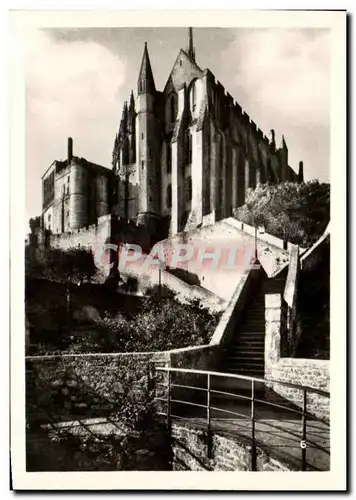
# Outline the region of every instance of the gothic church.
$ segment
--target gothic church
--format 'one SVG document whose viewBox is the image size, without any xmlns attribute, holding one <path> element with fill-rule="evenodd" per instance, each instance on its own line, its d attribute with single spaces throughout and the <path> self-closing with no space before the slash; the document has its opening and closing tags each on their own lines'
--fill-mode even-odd
<svg viewBox="0 0 356 500">
<path fill-rule="evenodd" d="M 162 92 L 157 90 L 146 43 L 138 78 L 136 96 L 132 91 L 128 102 L 124 103 L 120 125 L 115 137 L 111 170 L 89 162 L 73 155 L 71 138 L 68 144 L 68 158 L 63 162 L 55 161 L 42 177 L 43 189 L 43 228 L 59 235 L 97 223 L 98 218 L 108 214 L 117 219 L 135 221 L 136 226 L 144 226 L 149 233 L 164 236 L 215 222 L 231 215 L 234 208 L 244 204 L 247 189 L 263 182 L 303 181 L 303 163 L 300 162 L 298 176 L 288 164 L 288 149 L 283 135 L 280 147 L 276 146 L 274 130 L 268 139 L 208 69 L 202 70 L 197 63 L 193 39 L 193 30 L 189 27 L 188 46 L 186 50 L 181 49 Z"/>
</svg>

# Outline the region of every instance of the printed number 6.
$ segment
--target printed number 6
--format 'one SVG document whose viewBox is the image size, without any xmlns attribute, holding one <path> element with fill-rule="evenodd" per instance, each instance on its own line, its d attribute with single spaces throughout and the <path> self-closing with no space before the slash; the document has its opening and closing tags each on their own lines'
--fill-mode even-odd
<svg viewBox="0 0 356 500">
<path fill-rule="evenodd" d="M 300 446 L 302 449 L 306 449 L 307 448 L 307 444 L 305 440 L 301 440 L 300 445 Z"/>
</svg>

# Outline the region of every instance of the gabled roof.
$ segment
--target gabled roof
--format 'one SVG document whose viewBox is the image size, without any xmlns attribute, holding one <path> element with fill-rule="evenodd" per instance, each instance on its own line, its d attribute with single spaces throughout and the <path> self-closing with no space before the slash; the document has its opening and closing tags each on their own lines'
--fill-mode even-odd
<svg viewBox="0 0 356 500">
<path fill-rule="evenodd" d="M 194 60 L 190 58 L 188 54 L 182 49 L 181 49 L 178 55 L 168 78 L 164 89 L 164 93 L 168 93 L 172 91 L 177 91 L 181 89 L 184 85 L 184 83 L 187 87 L 194 78 L 201 78 L 204 73 Z"/>
</svg>

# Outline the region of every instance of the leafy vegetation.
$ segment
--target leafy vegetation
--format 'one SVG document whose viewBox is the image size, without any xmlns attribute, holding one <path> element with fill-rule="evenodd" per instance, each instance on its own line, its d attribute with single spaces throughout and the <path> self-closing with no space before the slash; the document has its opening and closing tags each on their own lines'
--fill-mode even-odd
<svg viewBox="0 0 356 500">
<path fill-rule="evenodd" d="M 26 381 L 30 397 L 28 409 L 35 408 L 27 414 L 27 466 L 29 471 L 122 470 L 169 470 L 171 461 L 170 444 L 165 423 L 156 412 L 156 406 L 154 402 L 155 392 L 151 371 L 145 363 L 140 364 L 136 359 L 126 359 L 121 366 L 115 364 L 115 359 L 109 359 L 103 364 L 88 363 L 84 360 L 67 359 L 65 363 L 59 362 L 45 363 L 38 367 L 36 379 Z M 44 429 L 42 423 L 95 417 L 99 416 L 108 418 L 101 431 L 101 427 L 72 426 Z M 31 407 L 32 399 L 35 404 Z"/>
<path fill-rule="evenodd" d="M 34 252 L 32 248 L 26 247 L 25 256 L 25 269 L 26 275 L 45 278 L 52 280 L 63 282 L 71 282 L 80 284 L 86 281 L 90 281 L 96 273 L 97 269 L 95 265 L 93 254 L 89 251 L 83 248 L 71 248 L 65 251 L 60 249 L 49 248 L 41 252 Z"/>
<path fill-rule="evenodd" d="M 128 318 L 121 314 L 114 317 L 107 315 L 102 319 L 96 322 L 96 329 L 101 346 L 106 352 L 137 352 L 158 351 L 207 344 L 210 340 L 219 319 L 219 314 L 212 314 L 206 310 L 201 308 L 197 302 L 189 304 L 180 304 L 171 294 L 163 297 L 159 300 L 149 297 L 143 302 L 142 310 L 132 319 Z"/>
<path fill-rule="evenodd" d="M 251 225 L 263 226 L 268 233 L 304 247 L 308 247 L 314 244 L 323 233 L 330 219 L 330 185 L 315 180 L 303 183 L 286 182 L 274 185 L 266 184 L 258 185 L 255 190 L 249 190 L 245 205 L 235 210 L 235 218 Z"/>
<path fill-rule="evenodd" d="M 31 325 L 31 344 L 29 351 L 32 355 L 41 354 L 68 353 L 158 351 L 208 343 L 217 325 L 220 315 L 210 313 L 207 309 L 202 309 L 197 301 L 185 304 L 178 302 L 172 293 L 165 286 L 149 288 L 147 297 L 140 297 L 118 294 L 107 289 L 105 285 L 86 284 L 81 286 L 70 285 L 69 289 L 71 299 L 69 305 L 66 299 L 66 285 L 45 280 L 37 280 L 32 284 L 33 279 L 28 278 L 26 288 L 26 313 Z"/>
</svg>

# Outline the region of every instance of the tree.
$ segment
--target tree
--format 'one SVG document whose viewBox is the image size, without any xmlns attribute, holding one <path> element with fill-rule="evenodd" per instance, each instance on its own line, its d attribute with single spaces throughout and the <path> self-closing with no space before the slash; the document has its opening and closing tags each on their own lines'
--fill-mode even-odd
<svg viewBox="0 0 356 500">
<path fill-rule="evenodd" d="M 39 216 L 35 218 L 30 218 L 29 221 L 29 226 L 32 234 L 33 232 L 34 234 L 35 229 L 40 227 L 41 225 L 41 219 Z"/>
<path fill-rule="evenodd" d="M 78 284 L 91 280 L 97 270 L 95 264 L 93 254 L 89 251 L 83 248 L 71 248 L 66 250 L 50 248 L 40 252 L 34 253 L 30 251 L 26 251 L 26 266 L 25 264 L 26 273 L 35 276 L 68 283 L 71 282 Z"/>
<path fill-rule="evenodd" d="M 248 191 L 246 203 L 235 211 L 235 217 L 243 222 L 256 226 L 263 226 L 268 233 L 304 247 L 308 247 L 315 243 L 323 233 L 330 219 L 330 185 L 315 180 L 303 183 L 286 182 L 274 185 L 267 184 L 259 185 L 253 190 Z"/>
</svg>

